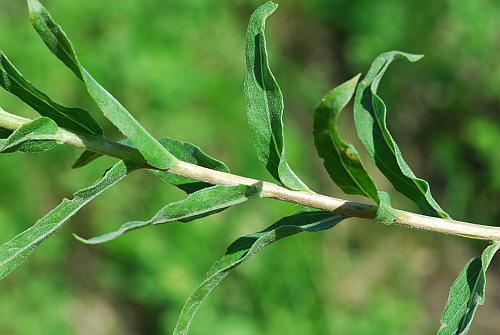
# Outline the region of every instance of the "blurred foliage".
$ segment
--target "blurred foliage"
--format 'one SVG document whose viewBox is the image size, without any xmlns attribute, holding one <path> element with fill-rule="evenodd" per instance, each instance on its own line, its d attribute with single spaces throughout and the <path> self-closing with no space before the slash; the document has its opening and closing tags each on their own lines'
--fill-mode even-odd
<svg viewBox="0 0 500 335">
<path fill-rule="evenodd" d="M 496 51 L 500 46 L 500 4 L 493 0 L 442 0 L 425 3 L 415 0 L 403 1 L 285 0 L 268 24 L 271 64 L 285 96 L 285 132 L 290 163 L 306 183 L 321 193 L 343 196 L 326 175 L 314 150 L 311 132 L 313 108 L 330 88 L 365 70 L 376 55 L 392 48 L 426 55 L 418 64 L 397 63 L 386 76 L 379 93 L 388 104 L 389 125 L 415 173 L 430 181 L 435 197 L 454 218 L 485 224 L 499 224 L 500 178 L 499 155 L 494 153 L 499 141 L 500 67 Z M 147 218 L 166 203 L 180 198 L 182 193 L 144 173 L 136 173 L 82 211 L 58 236 L 44 243 L 30 260 L 0 283 L 0 334 L 169 334 L 184 301 L 212 263 L 222 255 L 227 244 L 241 234 L 255 231 L 294 211 L 294 206 L 271 201 L 251 202 L 196 223 L 154 227 L 129 234 L 109 244 L 90 248 L 73 240 L 71 231 L 85 237 L 107 231 L 128 220 Z M 192 334 L 426 334 L 436 331 L 449 288 L 460 268 L 483 244 L 351 220 L 324 234 L 301 235 L 278 243 L 230 276 L 201 310 L 193 325 Z M 70 35 L 85 65 L 153 134 L 191 141 L 228 164 L 234 173 L 265 179 L 269 178 L 255 156 L 247 126 L 243 100 L 244 36 L 248 17 L 259 1 L 159 0 L 83 1 L 45 0 L 47 7 Z M 4 241 L 28 227 L 65 196 L 95 180 L 112 163 L 107 157 L 77 172 L 69 168 L 77 154 L 72 148 L 59 148 L 43 155 L 3 155 L 0 159 L 0 235 Z M 78 81 L 47 51 L 29 25 L 24 1 L 0 1 L 0 47 L 26 76 L 60 103 L 85 107 L 99 115 Z M 497 334 L 500 308 L 500 263 L 493 261 L 487 301 L 473 326 L 474 334 Z M 36 114 L 6 92 L 0 92 L 0 105 L 9 112 L 31 117 Z M 345 112 L 343 134 L 356 144 L 351 117 Z M 416 210 L 406 199 L 393 197 L 395 207 Z M 390 191 L 387 181 L 377 174 L 377 183 Z M 104 130 L 114 138 L 119 133 L 108 124 Z M 53 173 L 56 167 L 68 167 L 65 173 Z"/>
</svg>

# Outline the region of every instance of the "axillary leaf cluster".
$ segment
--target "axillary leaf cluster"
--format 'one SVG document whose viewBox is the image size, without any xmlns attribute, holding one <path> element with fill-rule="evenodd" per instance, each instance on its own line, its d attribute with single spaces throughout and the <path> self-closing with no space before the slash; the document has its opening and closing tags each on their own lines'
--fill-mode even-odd
<svg viewBox="0 0 500 335">
<path fill-rule="evenodd" d="M 40 243 L 51 236 L 85 205 L 126 177 L 131 171 L 146 170 L 165 182 L 188 193 L 183 200 L 166 204 L 151 219 L 126 222 L 115 231 L 97 237 L 76 239 L 88 244 L 97 244 L 110 241 L 129 231 L 172 222 L 187 223 L 219 212 L 248 200 L 266 197 L 262 182 L 248 183 L 243 176 L 226 183 L 212 182 L 211 175 L 230 176 L 228 167 L 193 144 L 166 137 L 158 139 L 149 133 L 84 67 L 67 35 L 38 0 L 27 0 L 32 25 L 49 50 L 80 80 L 100 112 L 120 130 L 125 138 L 117 142 L 107 139 L 90 111 L 76 107 L 66 107 L 54 101 L 24 77 L 0 49 L 0 85 L 39 113 L 39 119 L 27 120 L 0 110 L 0 153 L 27 152 L 42 152 L 64 143 L 76 144 L 85 150 L 75 163 L 74 168 L 85 166 L 106 153 L 121 159 L 98 180 L 87 188 L 75 192 L 72 199 L 66 199 L 31 227 L 0 246 L 0 279 L 4 278 L 24 261 Z M 356 147 L 342 138 L 337 128 L 338 115 L 352 103 L 357 135 L 374 164 L 399 192 L 414 202 L 423 214 L 443 219 L 451 218 L 432 197 L 429 182 L 417 177 L 406 162 L 387 125 L 387 107 L 378 93 L 378 85 L 389 66 L 396 58 L 417 62 L 423 56 L 396 51 L 379 54 L 364 77 L 359 74 L 332 89 L 319 103 L 314 112 L 313 136 L 316 148 L 332 181 L 346 193 L 367 197 L 377 205 L 374 220 L 389 224 L 399 221 L 401 211 L 392 208 L 389 194 L 379 189 L 367 170 Z M 267 2 L 256 9 L 250 18 L 246 36 L 245 56 L 247 71 L 244 86 L 248 124 L 258 158 L 274 179 L 287 189 L 306 199 L 316 194 L 294 173 L 286 157 L 283 118 L 285 106 L 281 90 L 269 62 L 265 32 L 266 21 L 278 7 L 274 2 Z M 182 309 L 174 334 L 187 334 L 194 315 L 206 297 L 231 271 L 267 246 L 281 239 L 303 232 L 320 232 L 334 227 L 349 216 L 336 211 L 327 211 L 305 206 L 292 215 L 282 218 L 264 230 L 240 237 L 229 246 L 224 256 L 213 265 L 202 282 L 194 291 Z M 440 334 L 467 334 L 477 307 L 485 300 L 486 270 L 493 256 L 500 246 L 499 242 L 494 242 L 485 249 L 482 256 L 470 260 L 453 285 L 441 320 Z M 206 179 L 190 173 L 185 166 L 200 168 Z M 129 153 L 123 156 L 120 150 L 125 150 Z"/>
</svg>

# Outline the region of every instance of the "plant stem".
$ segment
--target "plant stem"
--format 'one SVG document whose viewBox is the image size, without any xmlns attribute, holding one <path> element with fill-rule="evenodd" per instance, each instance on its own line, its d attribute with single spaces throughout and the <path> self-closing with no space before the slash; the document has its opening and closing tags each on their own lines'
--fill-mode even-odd
<svg viewBox="0 0 500 335">
<path fill-rule="evenodd" d="M 345 200 L 305 191 L 294 191 L 275 184 L 206 168 L 182 161 L 179 161 L 167 172 L 194 179 L 215 185 L 257 185 L 261 188 L 263 197 L 270 198 L 342 214 L 347 217 L 355 217 L 367 219 L 374 219 L 378 208 L 373 205 Z M 392 223 L 405 227 L 483 240 L 500 240 L 500 227 L 495 227 L 475 224 L 459 221 L 426 216 L 401 210 L 395 210 L 398 218 Z M 117 158 L 133 162 L 140 167 L 152 169 L 137 150 L 129 146 L 113 141 L 101 136 L 78 134 L 60 128 L 58 135 L 58 143 L 67 144 Z M 0 128 L 14 130 L 18 128 L 32 120 L 7 113 L 0 108 Z"/>
<path fill-rule="evenodd" d="M 147 164 L 142 155 L 135 149 L 131 147 L 108 139 L 102 136 L 76 133 L 60 128 L 57 135 L 57 142 L 60 144 L 68 144 L 80 148 L 125 160 L 134 162 L 139 166 L 146 166 Z M 14 130 L 32 121 L 31 119 L 26 118 L 11 114 L 5 111 L 0 106 L 0 128 Z"/>
</svg>

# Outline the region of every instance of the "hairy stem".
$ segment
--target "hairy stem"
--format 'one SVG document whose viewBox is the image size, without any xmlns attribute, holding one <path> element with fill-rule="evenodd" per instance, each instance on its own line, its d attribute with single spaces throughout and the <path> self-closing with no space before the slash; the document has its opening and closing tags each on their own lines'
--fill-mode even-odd
<svg viewBox="0 0 500 335">
<path fill-rule="evenodd" d="M 213 170 L 185 162 L 179 161 L 167 172 L 213 184 L 228 185 L 260 185 L 263 197 L 271 198 L 338 213 L 348 217 L 355 217 L 367 219 L 374 219 L 378 207 L 372 205 L 344 200 L 311 192 L 290 190 L 276 184 Z M 454 235 L 475 239 L 490 240 L 500 240 L 500 227 L 487 226 L 447 219 L 431 217 L 400 210 L 396 210 L 399 217 L 393 223 L 405 227 Z M 146 168 L 151 168 L 137 150 L 129 146 L 113 141 L 101 136 L 79 134 L 60 129 L 58 136 L 58 143 L 67 144 L 124 160 L 133 161 L 136 165 Z M 18 128 L 32 120 L 7 113 L 0 108 L 0 128 L 14 130 Z"/>
</svg>

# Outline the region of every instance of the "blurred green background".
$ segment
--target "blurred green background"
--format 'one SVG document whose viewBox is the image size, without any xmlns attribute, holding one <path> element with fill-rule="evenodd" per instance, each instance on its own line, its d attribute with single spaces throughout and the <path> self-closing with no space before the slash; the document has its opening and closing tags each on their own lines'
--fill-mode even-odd
<svg viewBox="0 0 500 335">
<path fill-rule="evenodd" d="M 383 80 L 380 92 L 388 105 L 390 128 L 417 175 L 430 181 L 434 196 L 454 218 L 493 226 L 499 223 L 500 175 L 500 112 L 500 2 L 493 0 L 441 0 L 433 2 L 388 0 L 291 0 L 280 2 L 280 9 L 268 21 L 268 41 L 272 68 L 285 95 L 286 144 L 291 166 L 315 191 L 349 199 L 329 179 L 316 155 L 311 134 L 313 108 L 328 90 L 360 72 L 365 72 L 378 53 L 394 49 L 425 54 L 425 59 L 415 64 L 397 61 Z M 108 231 L 128 220 L 147 218 L 166 203 L 182 198 L 181 192 L 139 171 L 84 209 L 53 238 L 45 242 L 25 264 L 0 283 L 0 335 L 83 334 L 170 334 L 185 300 L 214 261 L 223 254 L 226 246 L 241 234 L 253 232 L 296 210 L 294 206 L 270 200 L 253 201 L 192 224 L 174 224 L 136 231 L 103 246 L 83 246 L 71 236 L 72 231 L 86 237 Z M 204 304 L 193 324 L 192 334 L 270 334 L 434 334 L 452 281 L 469 258 L 478 254 L 485 243 L 379 225 L 359 220 L 350 220 L 325 233 L 299 235 L 272 246 L 232 274 Z M 45 0 L 45 4 L 72 39 L 84 64 L 156 137 L 166 135 L 201 145 L 206 151 L 227 163 L 234 173 L 269 180 L 269 176 L 257 160 L 247 128 L 242 85 L 245 73 L 243 50 L 247 20 L 260 1 L 158 0 Z M 69 168 L 78 153 L 72 148 L 63 147 L 38 155 L 9 154 L 0 156 L 0 235 L 2 242 L 23 231 L 72 192 L 95 181 L 112 162 L 108 157 L 78 171 Z M 24 1 L 0 0 L 0 47 L 23 73 L 58 102 L 88 107 L 103 124 L 109 137 L 119 138 L 118 132 L 103 119 L 74 76 L 49 53 L 30 26 Z M 488 278 L 487 304 L 481 308 L 472 329 L 473 334 L 498 334 L 500 306 L 500 261 L 494 260 Z M 32 117 L 36 114 L 12 96 L 1 91 L 0 106 L 12 113 Z M 351 113 L 344 113 L 343 134 L 356 144 Z M 416 210 L 410 202 L 393 192 L 393 204 L 400 209 Z M 394 191 L 386 180 L 369 164 L 383 190 Z"/>
</svg>

